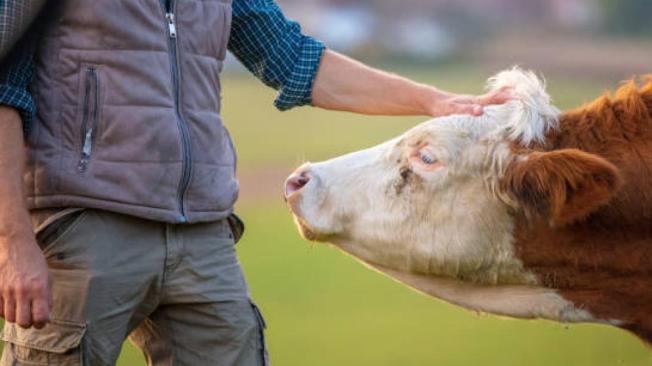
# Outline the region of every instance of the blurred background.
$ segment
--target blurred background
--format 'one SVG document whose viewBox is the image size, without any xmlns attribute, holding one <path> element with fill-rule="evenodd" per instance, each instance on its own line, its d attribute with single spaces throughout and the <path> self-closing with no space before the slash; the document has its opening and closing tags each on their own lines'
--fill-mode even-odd
<svg viewBox="0 0 652 366">
<path fill-rule="evenodd" d="M 649 41 L 652 36 L 652 2 L 647 0 L 358 0 L 278 0 L 289 17 L 299 20 L 307 33 L 325 41 L 329 47 L 372 63 L 409 62 L 429 67 L 435 64 L 465 62 L 489 69 L 500 68 L 516 63 L 532 67 L 545 73 L 556 72 L 575 75 L 617 78 L 629 76 L 633 73 L 649 72 L 648 64 L 652 53 Z"/>
<path fill-rule="evenodd" d="M 417 293 L 365 267 L 326 244 L 311 244 L 299 237 L 280 193 L 284 179 L 296 166 L 307 160 L 317 161 L 377 144 L 401 133 L 427 118 L 368 117 L 304 108 L 282 113 L 271 107 L 276 92 L 265 88 L 231 58 L 224 79 L 224 116 L 239 153 L 238 173 L 242 188 L 237 210 L 247 223 L 247 232 L 237 247 L 254 297 L 266 316 L 268 327 L 266 334 L 274 366 L 546 365 L 649 365 L 652 361 L 649 351 L 637 339 L 620 330 L 598 325 L 566 325 L 545 321 L 512 320 L 470 312 Z M 637 74 L 652 73 L 652 1 L 648 0 L 278 0 L 288 16 L 301 22 L 305 32 L 324 41 L 330 47 L 375 66 L 456 92 L 481 93 L 486 79 L 496 72 L 517 64 L 534 70 L 546 77 L 554 102 L 562 109 L 580 106 Z M 145 364 L 134 347 L 126 345 L 119 365 L 126 366 Z"/>
</svg>

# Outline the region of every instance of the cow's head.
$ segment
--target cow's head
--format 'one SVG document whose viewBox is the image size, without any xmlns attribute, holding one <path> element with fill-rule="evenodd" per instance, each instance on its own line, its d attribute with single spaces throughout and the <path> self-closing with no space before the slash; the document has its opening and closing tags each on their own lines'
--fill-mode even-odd
<svg viewBox="0 0 652 366">
<path fill-rule="evenodd" d="M 328 241 L 368 263 L 403 272 L 425 274 L 483 284 L 532 284 L 537 280 L 525 270 L 514 252 L 513 241 L 516 214 L 551 225 L 563 226 L 582 219 L 610 199 L 619 182 L 616 168 L 600 157 L 572 149 L 544 152 L 545 136 L 558 128 L 558 110 L 552 106 L 543 84 L 533 73 L 514 69 L 499 74 L 489 80 L 489 89 L 512 87 L 517 98 L 504 105 L 487 107 L 483 116 L 478 117 L 458 115 L 430 120 L 381 145 L 323 162 L 305 164 L 292 174 L 286 182 L 286 197 L 301 232 L 309 240 Z"/>
</svg>

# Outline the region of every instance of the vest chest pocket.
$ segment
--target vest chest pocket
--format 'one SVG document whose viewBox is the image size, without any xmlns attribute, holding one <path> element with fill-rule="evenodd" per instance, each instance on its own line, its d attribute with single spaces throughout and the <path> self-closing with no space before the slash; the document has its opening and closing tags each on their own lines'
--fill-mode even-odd
<svg viewBox="0 0 652 366">
<path fill-rule="evenodd" d="M 97 139 L 100 115 L 100 91 L 101 82 L 99 65 L 82 65 L 82 76 L 83 80 L 82 87 L 82 97 L 80 143 L 79 160 L 77 167 L 79 172 L 83 173 L 87 170 L 93 154 L 93 150 Z"/>
</svg>

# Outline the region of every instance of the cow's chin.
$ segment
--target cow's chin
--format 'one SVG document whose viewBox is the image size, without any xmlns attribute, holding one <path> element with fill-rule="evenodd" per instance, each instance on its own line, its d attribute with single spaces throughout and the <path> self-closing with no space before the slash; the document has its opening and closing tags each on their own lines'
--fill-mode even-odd
<svg viewBox="0 0 652 366">
<path fill-rule="evenodd" d="M 310 227 L 305 221 L 305 220 L 295 214 L 294 216 L 294 220 L 302 237 L 307 240 L 312 241 L 325 242 L 332 238 L 332 234 L 322 233 Z"/>
<path fill-rule="evenodd" d="M 332 220 L 325 216 L 325 213 L 311 205 L 306 205 L 304 201 L 305 199 L 304 195 L 299 195 L 295 194 L 287 199 L 287 203 L 290 210 L 294 217 L 295 223 L 302 237 L 310 241 L 315 241 L 324 242 L 331 241 L 335 235 L 332 224 Z"/>
</svg>

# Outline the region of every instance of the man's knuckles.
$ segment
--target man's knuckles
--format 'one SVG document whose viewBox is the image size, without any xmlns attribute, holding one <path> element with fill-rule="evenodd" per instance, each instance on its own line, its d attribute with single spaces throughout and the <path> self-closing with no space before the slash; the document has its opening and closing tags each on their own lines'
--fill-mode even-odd
<svg viewBox="0 0 652 366">
<path fill-rule="evenodd" d="M 22 298 L 31 298 L 37 296 L 43 296 L 47 295 L 48 285 L 46 281 L 35 280 L 27 283 L 4 284 L 6 285 L 0 287 L 0 294 L 11 297 Z"/>
<path fill-rule="evenodd" d="M 40 296 L 44 296 L 48 288 L 47 282 L 45 281 L 36 281 L 32 283 L 31 283 L 29 287 L 28 286 L 28 291 L 34 295 Z"/>
</svg>

